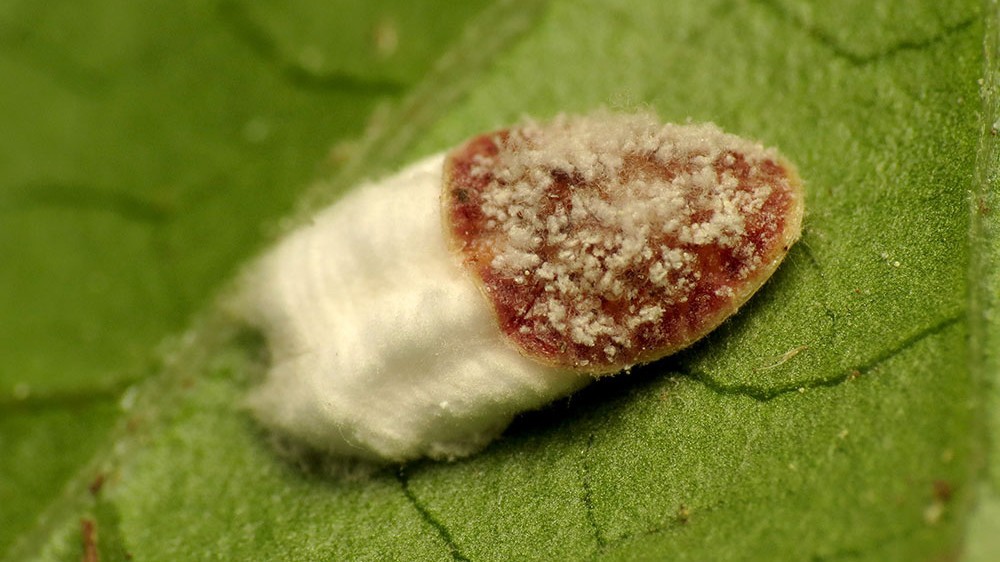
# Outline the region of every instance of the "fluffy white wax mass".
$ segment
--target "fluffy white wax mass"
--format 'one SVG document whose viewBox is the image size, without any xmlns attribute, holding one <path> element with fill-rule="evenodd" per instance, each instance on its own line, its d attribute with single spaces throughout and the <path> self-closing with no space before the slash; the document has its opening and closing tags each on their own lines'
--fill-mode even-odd
<svg viewBox="0 0 1000 562">
<path fill-rule="evenodd" d="M 501 334 L 486 300 L 447 244 L 440 214 L 443 154 L 422 161 L 385 180 L 360 187 L 280 242 L 250 273 L 241 298 L 246 317 L 265 331 L 271 351 L 272 368 L 265 383 L 250 394 L 250 406 L 264 424 L 333 455 L 398 461 L 420 457 L 449 458 L 465 456 L 482 448 L 505 428 L 516 413 L 541 406 L 584 385 L 588 379 L 569 370 L 544 366 L 522 356 Z"/>
<path fill-rule="evenodd" d="M 539 407 L 581 387 L 594 378 L 653 360 L 691 344 L 732 314 L 769 278 L 801 231 L 803 188 L 793 167 L 774 150 L 723 132 L 713 125 L 662 125 L 651 115 L 600 114 L 559 118 L 547 124 L 532 123 L 476 137 L 447 154 L 430 157 L 386 179 L 359 187 L 283 239 L 248 272 L 237 300 L 241 313 L 267 336 L 272 362 L 267 380 L 250 394 L 249 405 L 266 426 L 335 456 L 401 461 L 422 457 L 448 459 L 475 453 L 500 434 L 518 412 Z"/>
</svg>

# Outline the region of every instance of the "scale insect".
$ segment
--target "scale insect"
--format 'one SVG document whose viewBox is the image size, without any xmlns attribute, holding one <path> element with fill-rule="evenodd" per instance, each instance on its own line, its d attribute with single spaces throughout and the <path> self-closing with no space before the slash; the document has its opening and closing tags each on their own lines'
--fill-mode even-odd
<svg viewBox="0 0 1000 562">
<path fill-rule="evenodd" d="M 397 462 L 418 458 L 452 459 L 476 453 L 501 433 L 517 413 L 536 408 L 583 387 L 591 380 L 655 360 L 692 344 L 730 316 L 769 278 L 801 232 L 804 188 L 793 165 L 776 151 L 722 131 L 712 124 L 684 125 L 662 124 L 651 114 L 600 113 L 558 117 L 546 123 L 531 122 L 476 136 L 451 151 L 424 159 L 387 178 L 360 186 L 283 239 L 248 271 L 239 289 L 238 312 L 267 336 L 272 362 L 267 378 L 249 397 L 250 407 L 265 426 L 331 455 Z"/>
</svg>

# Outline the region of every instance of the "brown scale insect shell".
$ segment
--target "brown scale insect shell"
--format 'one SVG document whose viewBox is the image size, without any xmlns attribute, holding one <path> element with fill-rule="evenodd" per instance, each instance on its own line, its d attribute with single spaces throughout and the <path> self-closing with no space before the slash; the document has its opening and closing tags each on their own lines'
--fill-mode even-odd
<svg viewBox="0 0 1000 562">
<path fill-rule="evenodd" d="M 502 232 L 485 227 L 488 221 L 482 209 L 483 192 L 497 181 L 497 169 L 482 173 L 482 164 L 496 158 L 519 129 L 511 128 L 476 136 L 446 155 L 443 173 L 442 213 L 447 239 L 489 302 L 503 334 L 524 355 L 543 364 L 594 375 L 609 374 L 658 359 L 691 345 L 727 319 L 765 283 L 800 235 L 804 206 L 803 184 L 794 166 L 775 152 L 720 132 L 720 138 L 740 140 L 733 147 L 723 146 L 723 154 L 711 163 L 720 178 L 727 172 L 739 179 L 741 189 L 767 181 L 771 189 L 758 214 L 743 217 L 749 226 L 741 241 L 752 247 L 757 260 L 752 266 L 734 256 L 735 250 L 716 244 L 679 243 L 674 235 L 651 240 L 694 255 L 698 264 L 693 288 L 679 302 L 655 301 L 664 293 L 652 285 L 645 272 L 630 268 L 621 277 L 636 298 L 629 299 L 600 297 L 597 313 L 622 324 L 635 315 L 637 305 L 663 309 L 661 318 L 627 334 L 628 340 L 609 355 L 610 337 L 594 337 L 594 343 L 587 345 L 554 328 L 532 317 L 532 306 L 546 292 L 532 270 L 522 280 L 493 266 L 498 247 L 506 243 Z M 545 170 L 551 180 L 541 215 L 554 205 L 565 204 L 575 189 L 599 189 L 598 181 L 589 183 L 555 170 Z M 668 181 L 681 172 L 640 154 L 623 153 L 623 175 Z M 739 151 L 746 146 L 756 146 L 760 154 Z M 543 245 L 540 253 L 557 251 Z M 584 260 L 586 251 L 576 257 Z"/>
</svg>

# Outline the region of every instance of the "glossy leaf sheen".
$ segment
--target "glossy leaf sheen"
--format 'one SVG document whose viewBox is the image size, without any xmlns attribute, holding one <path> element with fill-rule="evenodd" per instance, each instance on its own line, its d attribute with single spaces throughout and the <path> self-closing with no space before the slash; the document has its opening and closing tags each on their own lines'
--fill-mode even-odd
<svg viewBox="0 0 1000 562">
<path fill-rule="evenodd" d="M 18 1 L 0 8 L 0 74 L 20 87 L 0 90 L 0 108 L 12 133 L 0 139 L 0 250 L 11 265 L 0 268 L 2 369 L 0 387 L 0 506 L 2 550 L 15 542 L 71 476 L 103 438 L 122 382 L 161 373 L 136 391 L 135 406 L 111 438 L 118 445 L 105 483 L 81 515 L 95 519 L 104 560 L 131 554 L 135 559 L 726 560 L 814 559 L 913 560 L 946 558 L 960 551 L 973 493 L 984 491 L 971 525 L 969 552 L 986 561 L 1000 519 L 997 471 L 977 481 L 984 432 L 995 426 L 996 397 L 998 336 L 996 156 L 993 60 L 993 4 L 962 0 L 944 2 L 858 1 L 836 10 L 817 0 L 550 2 L 541 10 L 507 2 L 457 15 L 437 27 L 388 1 L 362 25 L 397 24 L 400 53 L 411 36 L 427 56 L 415 62 L 358 65 L 364 40 L 320 43 L 315 8 L 296 13 L 271 2 L 249 9 L 240 2 L 162 4 L 156 9 L 108 0 L 94 0 L 49 12 Z M 335 140 L 359 137 L 363 121 L 386 96 L 398 109 L 375 117 L 343 179 L 398 166 L 520 117 L 650 105 L 667 121 L 714 121 L 728 131 L 776 146 L 798 166 L 808 192 L 803 236 L 772 280 L 732 319 L 690 350 L 625 375 L 598 381 L 574 397 L 518 419 L 503 439 L 479 455 L 459 463 L 418 463 L 346 479 L 281 458 L 239 405 L 249 381 L 260 372 L 259 342 L 224 336 L 200 322 L 161 366 L 154 346 L 166 335 L 180 330 L 265 240 L 258 228 L 285 216 Z M 80 560 L 80 513 L 72 512 L 17 547 L 52 559 Z M 56 463 L 45 436 L 75 445 Z M 29 497 L 7 483 L 31 481 L 44 493 Z M 494 40 L 490 30 L 521 29 L 517 40 Z M 344 181 L 314 188 L 329 198 Z M 71 415 L 78 399 L 91 414 Z M 979 77 L 989 103 L 980 106 Z"/>
</svg>

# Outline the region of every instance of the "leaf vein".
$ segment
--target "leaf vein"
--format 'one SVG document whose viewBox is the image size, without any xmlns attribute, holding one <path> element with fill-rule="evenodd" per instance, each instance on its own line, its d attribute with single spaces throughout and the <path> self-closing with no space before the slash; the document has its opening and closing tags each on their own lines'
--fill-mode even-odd
<svg viewBox="0 0 1000 562">
<path fill-rule="evenodd" d="M 595 433 L 590 433 L 588 437 L 587 444 L 582 457 L 581 464 L 581 469 L 582 499 L 585 509 L 585 516 L 588 523 L 591 528 L 596 547 L 594 554 L 595 556 L 599 555 L 605 551 L 607 544 L 604 534 L 596 518 L 593 496 L 593 490 L 591 484 L 589 458 L 594 445 L 595 437 Z"/>
<path fill-rule="evenodd" d="M 825 46 L 836 56 L 855 66 L 864 66 L 893 56 L 902 52 L 915 51 L 929 47 L 967 29 L 981 17 L 978 13 L 942 28 L 938 32 L 925 37 L 900 40 L 869 52 L 853 49 L 822 28 L 806 21 L 801 17 L 779 5 L 773 0 L 754 0 L 759 4 L 803 32 L 819 44 Z"/>
<path fill-rule="evenodd" d="M 402 491 L 407 500 L 419 514 L 422 519 L 435 530 L 448 549 L 453 560 L 460 562 L 469 562 L 470 559 L 463 554 L 454 540 L 448 528 L 433 515 L 419 500 L 413 492 L 409 485 L 409 477 L 406 475 L 404 467 L 400 467 L 396 473 L 396 478 L 400 485 Z"/>
<path fill-rule="evenodd" d="M 278 71 L 289 83 L 304 89 L 315 90 L 343 91 L 381 95 L 394 95 L 404 90 L 406 85 L 398 81 L 365 79 L 343 72 L 318 72 L 310 70 L 291 60 L 285 55 L 272 37 L 251 18 L 237 1 L 223 1 L 219 7 L 220 16 L 224 24 L 255 54 Z"/>
<path fill-rule="evenodd" d="M 921 341 L 942 332 L 963 320 L 965 315 L 956 314 L 915 332 L 896 345 L 873 357 L 866 362 L 832 376 L 825 377 L 799 384 L 792 384 L 770 389 L 762 389 L 749 384 L 741 384 L 727 385 L 714 380 L 706 373 L 698 371 L 685 371 L 684 375 L 700 382 L 710 389 L 721 394 L 745 396 L 760 402 L 767 402 L 780 397 L 810 389 L 834 387 L 872 371 L 881 364 L 905 351 Z"/>
</svg>

